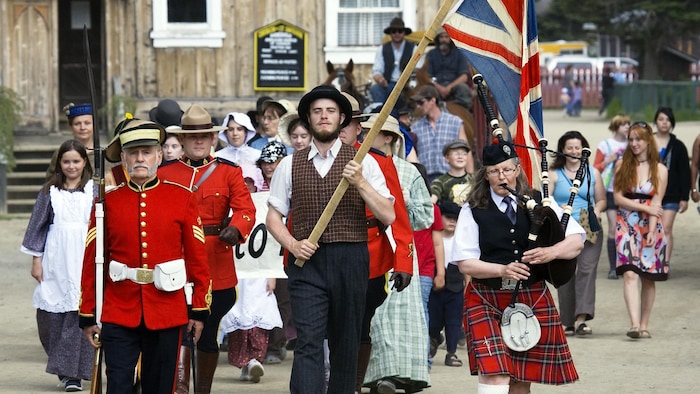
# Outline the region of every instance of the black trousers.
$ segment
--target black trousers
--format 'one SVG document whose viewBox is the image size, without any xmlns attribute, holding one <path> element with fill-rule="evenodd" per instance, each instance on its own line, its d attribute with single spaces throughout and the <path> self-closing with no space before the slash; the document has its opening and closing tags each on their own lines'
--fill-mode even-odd
<svg viewBox="0 0 700 394">
<path fill-rule="evenodd" d="M 237 298 L 236 288 L 229 288 L 220 290 L 212 291 L 212 302 L 210 308 L 210 314 L 204 324 L 203 330 L 197 345 L 197 350 L 209 353 L 219 353 L 219 346 L 217 336 L 220 323 L 223 317 L 234 305 Z"/>
<path fill-rule="evenodd" d="M 317 394 L 325 393 L 323 341 L 327 337 L 329 342 L 330 352 L 331 375 L 327 394 L 343 393 L 350 394 L 354 392 L 362 317 L 364 312 L 369 270 L 369 256 L 366 243 L 336 243 L 322 244 L 302 268 L 292 264 L 288 268 L 288 287 L 291 300 L 293 320 L 297 330 L 297 339 L 290 383 L 290 393 Z"/>
<path fill-rule="evenodd" d="M 141 371 L 141 387 L 143 393 L 154 393 L 171 394 L 174 389 L 177 359 L 180 345 L 180 326 L 161 330 L 148 330 L 143 322 L 137 328 L 129 328 L 109 323 L 103 323 L 101 338 L 104 353 L 107 381 L 107 394 L 133 394 L 134 372 L 140 354 L 142 354 Z"/>
<path fill-rule="evenodd" d="M 362 322 L 361 339 L 361 343 L 366 344 L 370 344 L 371 342 L 370 332 L 371 322 L 377 308 L 382 305 L 388 295 L 388 291 L 387 284 L 388 280 L 387 273 L 383 275 L 369 280 L 366 295 L 365 308 Z"/>
</svg>

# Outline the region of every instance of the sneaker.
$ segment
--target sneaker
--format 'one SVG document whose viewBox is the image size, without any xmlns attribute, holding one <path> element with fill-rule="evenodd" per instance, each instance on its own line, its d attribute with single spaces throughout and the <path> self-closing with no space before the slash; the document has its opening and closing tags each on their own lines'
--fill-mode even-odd
<svg viewBox="0 0 700 394">
<path fill-rule="evenodd" d="M 396 387 L 394 383 L 390 381 L 386 380 L 380 380 L 377 384 L 377 392 L 380 394 L 395 394 L 396 390 Z"/>
<path fill-rule="evenodd" d="M 254 383 L 260 382 L 260 378 L 264 375 L 264 368 L 262 364 L 255 359 L 251 359 L 247 365 L 249 376 L 249 380 Z"/>
<path fill-rule="evenodd" d="M 248 365 L 247 365 L 242 368 L 241 369 L 241 374 L 239 378 L 240 381 L 246 381 L 250 380 L 249 370 Z"/>
<path fill-rule="evenodd" d="M 618 275 L 617 275 L 615 270 L 610 270 L 607 278 L 611 280 L 615 280 L 618 279 Z"/>
<path fill-rule="evenodd" d="M 282 360 L 278 356 L 271 354 L 267 354 L 264 361 L 265 364 L 280 364 Z"/>
<path fill-rule="evenodd" d="M 65 391 L 68 392 L 75 392 L 82 391 L 82 387 L 81 380 L 79 379 L 69 378 L 65 378 Z"/>
</svg>

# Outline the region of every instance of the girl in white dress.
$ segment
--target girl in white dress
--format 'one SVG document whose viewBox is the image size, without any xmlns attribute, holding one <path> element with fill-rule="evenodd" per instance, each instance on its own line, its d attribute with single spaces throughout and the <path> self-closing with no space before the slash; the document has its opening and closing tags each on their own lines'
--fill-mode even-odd
<svg viewBox="0 0 700 394">
<path fill-rule="evenodd" d="M 80 298 L 80 283 L 85 241 L 95 192 L 93 187 L 92 170 L 85 147 L 76 140 L 67 140 L 58 149 L 56 170 L 38 195 L 20 251 L 32 256 L 31 276 L 38 282 L 33 295 L 32 304 L 37 310 L 37 322 L 40 341 L 48 357 L 46 372 L 57 375 L 67 391 L 82 391 L 81 379 L 89 380 L 91 375 L 93 351 L 78 325 L 78 306 Z"/>
</svg>

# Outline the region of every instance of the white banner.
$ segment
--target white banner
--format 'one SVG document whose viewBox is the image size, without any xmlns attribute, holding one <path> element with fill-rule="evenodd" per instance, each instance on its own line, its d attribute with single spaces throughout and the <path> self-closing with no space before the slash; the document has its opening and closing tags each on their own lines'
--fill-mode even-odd
<svg viewBox="0 0 700 394">
<path fill-rule="evenodd" d="M 236 272 L 239 279 L 246 278 L 286 278 L 283 267 L 282 247 L 267 230 L 265 225 L 265 221 L 268 210 L 267 201 L 269 197 L 269 192 L 260 192 L 250 194 L 256 207 L 256 223 L 246 242 L 242 244 L 237 245 L 234 250 Z"/>
</svg>

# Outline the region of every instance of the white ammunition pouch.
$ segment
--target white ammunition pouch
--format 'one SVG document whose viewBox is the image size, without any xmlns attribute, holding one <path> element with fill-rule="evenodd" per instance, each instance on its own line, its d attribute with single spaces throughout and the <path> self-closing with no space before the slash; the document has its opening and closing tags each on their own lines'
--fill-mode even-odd
<svg viewBox="0 0 700 394">
<path fill-rule="evenodd" d="M 153 283 L 157 289 L 164 291 L 171 292 L 183 288 L 186 282 L 186 274 L 185 263 L 183 259 L 177 259 L 170 261 L 157 264 L 154 269 L 140 268 L 131 268 L 122 263 L 112 260 L 109 265 L 109 275 L 113 282 L 119 282 L 127 279 L 138 284 L 146 284 Z"/>
</svg>

